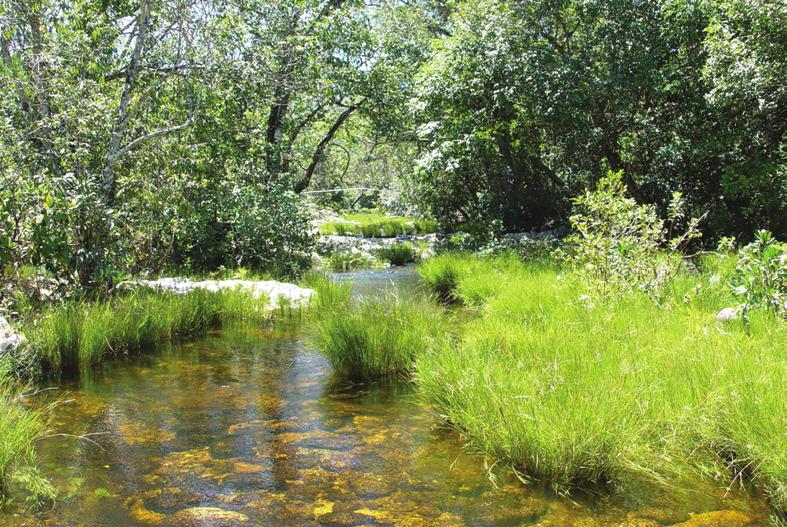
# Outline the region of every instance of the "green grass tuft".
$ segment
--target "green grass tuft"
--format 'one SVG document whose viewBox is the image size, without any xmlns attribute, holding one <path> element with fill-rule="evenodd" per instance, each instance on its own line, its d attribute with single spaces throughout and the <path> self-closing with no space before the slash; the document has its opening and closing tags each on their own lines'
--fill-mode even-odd
<svg viewBox="0 0 787 527">
<path fill-rule="evenodd" d="M 416 356 L 435 345 L 445 337 L 446 331 L 445 316 L 440 308 L 425 300 L 402 300 L 390 294 L 380 298 L 371 298 L 355 303 L 344 303 L 324 313 L 315 328 L 315 343 L 320 352 L 327 358 L 338 373 L 353 379 L 363 380 L 406 377 L 412 370 Z"/>
<path fill-rule="evenodd" d="M 406 264 L 415 262 L 416 258 L 416 250 L 412 243 L 404 242 L 399 242 L 383 248 L 379 249 L 376 254 L 378 258 L 388 261 L 392 266 L 401 266 Z"/>
<path fill-rule="evenodd" d="M 129 294 L 104 301 L 73 303 L 46 311 L 34 325 L 26 330 L 34 350 L 44 363 L 45 369 L 56 373 L 62 370 L 75 371 L 101 362 L 110 356 L 135 352 L 162 341 L 199 334 L 226 321 L 248 318 L 261 319 L 270 316 L 267 298 L 255 298 L 248 292 L 226 290 L 218 292 L 196 291 L 186 295 L 139 290 Z"/>
<path fill-rule="evenodd" d="M 395 217 L 374 213 L 359 213 L 355 214 L 347 214 L 342 216 L 343 221 L 335 221 L 323 223 L 318 227 L 321 235 L 359 235 L 371 238 L 390 238 L 405 234 L 420 235 L 437 232 L 438 226 L 434 220 L 421 220 L 404 217 Z"/>
<path fill-rule="evenodd" d="M 36 452 L 34 446 L 35 442 L 47 434 L 50 413 L 47 409 L 35 410 L 24 405 L 21 399 L 21 388 L 11 382 L 4 366 L 0 363 L 0 505 L 7 495 L 10 486 L 15 485 L 28 493 L 32 499 L 53 499 L 56 493 L 54 487 L 41 475 L 36 466 Z"/>
</svg>

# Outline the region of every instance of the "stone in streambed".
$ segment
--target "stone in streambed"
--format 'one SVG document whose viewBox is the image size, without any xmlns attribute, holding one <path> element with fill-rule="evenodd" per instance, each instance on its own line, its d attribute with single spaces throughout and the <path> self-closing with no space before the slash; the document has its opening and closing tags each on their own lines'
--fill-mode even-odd
<svg viewBox="0 0 787 527">
<path fill-rule="evenodd" d="M 245 524 L 250 520 L 246 515 L 233 511 L 223 509 L 216 507 L 194 507 L 187 509 L 181 510 L 172 517 L 172 525 L 179 527 L 233 527 L 239 525 Z"/>
<path fill-rule="evenodd" d="M 745 527 L 753 524 L 752 518 L 742 512 L 731 510 L 718 511 L 699 514 L 692 516 L 692 518 L 684 522 L 675 525 L 672 527 Z"/>
</svg>

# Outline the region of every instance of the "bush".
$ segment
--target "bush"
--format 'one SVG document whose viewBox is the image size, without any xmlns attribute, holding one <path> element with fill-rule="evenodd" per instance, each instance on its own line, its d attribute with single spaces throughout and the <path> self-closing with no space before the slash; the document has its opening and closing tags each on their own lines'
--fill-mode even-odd
<svg viewBox="0 0 787 527">
<path fill-rule="evenodd" d="M 438 343 L 445 336 L 446 328 L 443 312 L 436 306 L 424 300 L 400 299 L 392 295 L 381 298 L 367 299 L 355 304 L 344 304 L 326 313 L 316 326 L 315 346 L 331 363 L 335 371 L 352 379 L 363 380 L 406 377 L 411 371 L 416 357 Z"/>
<path fill-rule="evenodd" d="M 293 192 L 281 189 L 264 189 L 254 186 L 240 186 L 232 192 L 233 199 L 229 204 L 225 204 L 229 230 L 228 237 L 229 253 L 233 265 L 268 270 L 279 276 L 290 277 L 298 276 L 311 266 L 311 253 L 314 241 L 309 233 L 310 225 L 310 218 L 305 208 L 301 206 L 300 198 Z"/>
<path fill-rule="evenodd" d="M 769 309 L 778 315 L 787 316 L 787 244 L 779 243 L 769 231 L 761 230 L 756 233 L 755 241 L 740 249 L 734 284 L 734 294 L 742 299 L 740 309 L 745 320 L 748 320 L 749 313 L 753 308 L 762 307 Z"/>
<path fill-rule="evenodd" d="M 684 260 L 684 255 L 678 251 L 684 250 L 689 242 L 701 236 L 697 228 L 699 219 L 688 220 L 688 226 L 682 234 L 678 234 L 675 228 L 684 218 L 684 203 L 680 193 L 674 193 L 668 219 L 669 231 L 658 217 L 654 205 L 638 205 L 635 200 L 627 197 L 622 179 L 622 172 L 610 173 L 600 181 L 595 191 L 589 191 L 574 200 L 578 212 L 570 219 L 576 233 L 567 240 L 573 245 L 575 258 L 579 266 L 579 271 L 599 296 L 624 293 L 636 289 L 644 291 L 654 299 L 659 300 L 665 287 L 676 276 Z M 670 249 L 669 253 L 661 252 L 665 245 Z"/>
</svg>

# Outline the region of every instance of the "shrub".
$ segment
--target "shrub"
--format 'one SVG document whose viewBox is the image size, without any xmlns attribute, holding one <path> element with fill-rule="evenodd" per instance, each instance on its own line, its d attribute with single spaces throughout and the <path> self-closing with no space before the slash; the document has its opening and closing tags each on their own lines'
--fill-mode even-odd
<svg viewBox="0 0 787 527">
<path fill-rule="evenodd" d="M 354 304 L 345 304 L 325 314 L 317 324 L 315 343 L 320 352 L 330 361 L 335 371 L 352 379 L 365 380 L 387 378 L 400 378 L 408 375 L 413 368 L 416 356 L 433 346 L 444 337 L 446 327 L 442 310 L 425 300 L 400 299 L 390 294 L 381 298 L 370 298 Z"/>
<path fill-rule="evenodd" d="M 762 307 L 769 309 L 778 315 L 787 316 L 787 244 L 779 243 L 769 231 L 761 230 L 756 233 L 755 241 L 740 249 L 734 284 L 734 294 L 742 299 L 740 309 L 746 321 L 750 311 L 755 308 Z"/>
<path fill-rule="evenodd" d="M 665 287 L 674 278 L 681 267 L 685 256 L 681 253 L 689 242 L 701 236 L 697 227 L 699 220 L 691 218 L 685 231 L 681 234 L 674 232 L 675 226 L 684 219 L 684 202 L 680 193 L 674 193 L 669 209 L 668 223 L 670 228 L 658 217 L 654 205 L 638 205 L 635 200 L 627 197 L 622 179 L 622 172 L 610 173 L 600 181 L 595 191 L 588 191 L 573 201 L 578 211 L 570 220 L 576 232 L 568 241 L 573 244 L 580 272 L 599 295 L 616 294 L 637 289 L 644 291 L 654 299 L 659 299 Z M 671 253 L 662 252 L 665 242 Z"/>
<path fill-rule="evenodd" d="M 233 199 L 227 210 L 227 223 L 230 227 L 228 238 L 228 243 L 234 266 L 246 266 L 256 269 L 268 270 L 280 276 L 292 277 L 298 276 L 311 266 L 311 252 L 314 241 L 309 233 L 310 217 L 295 193 L 281 189 L 263 189 L 253 186 L 240 186 L 232 193 Z"/>
</svg>

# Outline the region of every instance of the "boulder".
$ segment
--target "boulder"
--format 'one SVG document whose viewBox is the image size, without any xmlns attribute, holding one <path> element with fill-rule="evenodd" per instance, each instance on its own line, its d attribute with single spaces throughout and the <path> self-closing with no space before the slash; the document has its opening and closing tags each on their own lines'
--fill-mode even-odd
<svg viewBox="0 0 787 527">
<path fill-rule="evenodd" d="M 26 341 L 24 336 L 15 332 L 5 318 L 0 317 L 0 357 L 13 352 Z"/>
</svg>

